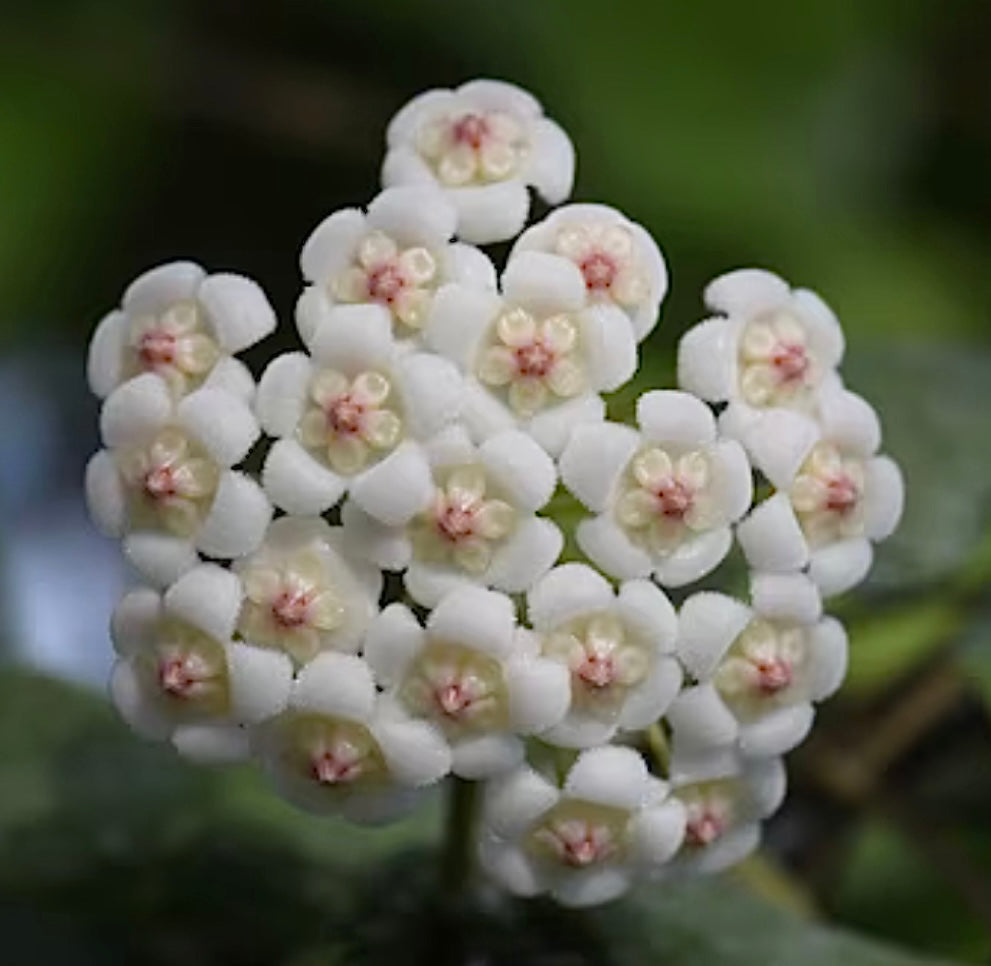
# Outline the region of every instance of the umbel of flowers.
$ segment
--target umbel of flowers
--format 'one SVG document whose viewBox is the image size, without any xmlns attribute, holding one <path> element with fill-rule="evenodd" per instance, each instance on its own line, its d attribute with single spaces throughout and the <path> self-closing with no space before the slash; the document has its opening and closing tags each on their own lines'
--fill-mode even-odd
<svg viewBox="0 0 991 966">
<path fill-rule="evenodd" d="M 682 336 L 676 389 L 644 388 L 631 426 L 607 420 L 604 397 L 637 375 L 639 345 L 656 324 L 669 281 L 664 258 L 648 231 L 616 209 L 596 204 L 567 204 L 526 228 L 532 189 L 552 206 L 568 199 L 575 169 L 572 142 L 529 93 L 506 83 L 482 80 L 414 97 L 389 124 L 381 193 L 366 205 L 329 213 L 303 245 L 296 324 L 303 348 L 271 359 L 258 381 L 236 355 L 275 329 L 275 312 L 255 282 L 179 260 L 141 274 L 95 330 L 88 361 L 89 385 L 102 402 L 102 447 L 86 469 L 86 491 L 93 519 L 122 546 L 144 583 L 123 598 L 113 617 L 113 701 L 133 729 L 202 762 L 255 761 L 276 790 L 300 808 L 361 823 L 388 822 L 414 809 L 424 790 L 446 780 L 477 866 L 513 893 L 582 906 L 612 899 L 640 880 L 706 874 L 750 853 L 785 793 L 783 755 L 806 738 L 817 706 L 841 685 L 847 662 L 847 635 L 822 602 L 865 578 L 876 544 L 896 529 L 904 497 L 899 467 L 880 450 L 880 425 L 871 407 L 842 383 L 843 334 L 836 316 L 819 297 L 761 269 L 735 270 L 712 281 L 703 298 L 713 314 Z M 736 539 L 751 569 L 747 600 L 690 586 L 720 566 Z M 501 272 L 477 245 L 517 239 Z"/>
</svg>

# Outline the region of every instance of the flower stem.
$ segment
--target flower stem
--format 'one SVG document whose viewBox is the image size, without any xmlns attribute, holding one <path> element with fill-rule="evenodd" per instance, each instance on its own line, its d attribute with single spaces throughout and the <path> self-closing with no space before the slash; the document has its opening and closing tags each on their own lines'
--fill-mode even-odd
<svg viewBox="0 0 991 966">
<path fill-rule="evenodd" d="M 446 828 L 446 836 L 442 861 L 442 875 L 445 891 L 452 896 L 458 896 L 464 892 L 472 873 L 475 845 L 475 824 L 479 790 L 479 783 L 452 776 L 448 779 L 449 789 L 449 801 Z"/>
<path fill-rule="evenodd" d="M 661 775 L 665 778 L 669 777 L 670 767 L 670 748 L 668 739 L 660 723 L 656 722 L 646 729 L 645 734 L 649 750 L 656 766 Z"/>
</svg>

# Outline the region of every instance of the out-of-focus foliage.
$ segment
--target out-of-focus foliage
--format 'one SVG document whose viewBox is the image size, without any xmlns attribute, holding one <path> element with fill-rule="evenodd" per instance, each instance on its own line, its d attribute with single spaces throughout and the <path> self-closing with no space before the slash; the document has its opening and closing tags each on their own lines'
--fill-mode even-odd
<svg viewBox="0 0 991 966">
<path fill-rule="evenodd" d="M 92 325 L 140 269 L 178 255 L 253 275 L 267 288 L 283 320 L 282 346 L 291 344 L 299 243 L 322 216 L 374 194 L 385 123 L 413 92 L 479 75 L 504 76 L 534 90 L 574 138 L 580 155 L 576 200 L 607 200 L 649 227 L 666 252 L 674 281 L 661 324 L 644 348 L 644 382 L 611 401 L 614 415 L 629 416 L 637 388 L 672 382 L 676 339 L 705 312 L 698 293 L 706 280 L 733 266 L 759 264 L 819 290 L 839 312 L 850 341 L 844 375 L 880 408 L 888 449 L 907 470 L 908 502 L 903 529 L 881 548 L 870 584 L 836 604 L 852 633 L 851 678 L 843 693 L 824 707 L 812 742 L 793 757 L 791 797 L 769 832 L 769 858 L 749 871 L 748 885 L 781 905 L 808 907 L 931 954 L 981 963 L 991 956 L 991 468 L 987 388 L 991 380 L 991 83 L 991 7 L 983 0 L 814 0 L 749 4 L 578 0 L 274 4 L 264 0 L 51 0 L 0 9 L 0 348 L 39 359 L 60 345 L 79 360 Z M 395 830 L 365 833 L 295 815 L 248 775 L 196 773 L 127 737 L 91 704 L 22 677 L 10 677 L 0 707 L 0 928 L 21 943 L 20 961 L 35 963 L 358 963 L 342 932 L 399 962 L 426 922 L 413 858 L 376 872 L 377 857 L 433 841 L 436 812 Z M 501 906 L 472 927 L 529 954 L 556 948 L 558 961 L 642 962 L 646 948 L 665 962 L 770 963 L 896 961 L 805 924 L 718 883 L 668 895 L 661 890 L 578 920 L 543 907 Z M 89 402 L 55 396 L 70 431 L 54 444 L 75 456 L 73 476 L 52 483 L 77 493 L 83 458 L 95 442 L 74 431 Z M 601 942 L 606 933 L 628 946 L 609 961 Z M 742 571 L 729 561 L 720 576 L 741 586 Z M 391 933 L 377 914 L 397 900 Z M 16 613 L 17 600 L 0 600 L 0 620 Z"/>
<path fill-rule="evenodd" d="M 0 678 L 0 781 L 22 792 L 0 815 L 0 903 L 6 963 L 225 963 L 298 966 L 313 963 L 401 963 L 458 964 L 482 960 L 491 964 L 590 963 L 641 964 L 849 964 L 853 966 L 910 966 L 927 962 L 852 936 L 804 923 L 724 882 L 659 885 L 603 910 L 574 914 L 545 903 L 510 902 L 492 895 L 477 902 L 442 896 L 436 888 L 437 807 L 428 801 L 417 818 L 377 833 L 297 816 L 269 795 L 253 773 L 195 770 L 163 752 L 144 748 L 95 699 L 39 678 L 10 671 Z M 23 721 L 45 720 L 25 742 Z"/>
</svg>

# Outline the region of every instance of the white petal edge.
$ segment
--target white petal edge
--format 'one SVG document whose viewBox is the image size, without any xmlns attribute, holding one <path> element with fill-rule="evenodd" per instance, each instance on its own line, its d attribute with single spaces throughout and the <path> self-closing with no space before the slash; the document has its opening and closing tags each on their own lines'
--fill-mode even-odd
<svg viewBox="0 0 991 966">
<path fill-rule="evenodd" d="M 337 503 L 347 488 L 347 481 L 320 463 L 294 439 L 277 440 L 267 454 L 262 473 L 262 481 L 265 492 L 274 505 L 290 514 L 311 515 L 323 513 Z"/>
<path fill-rule="evenodd" d="M 786 572 L 801 569 L 809 562 L 809 548 L 787 495 L 779 492 L 758 504 L 737 527 L 737 538 L 749 564 L 754 570 L 768 572 Z"/>
<path fill-rule="evenodd" d="M 815 624 L 822 616 L 822 601 L 817 585 L 805 573 L 792 573 L 778 574 L 753 572 L 751 576 L 751 597 L 754 610 L 763 617 L 773 620 L 788 620 L 807 625 Z"/>
<path fill-rule="evenodd" d="M 168 534 L 147 531 L 127 534 L 123 542 L 123 552 L 129 562 L 141 576 L 156 587 L 165 587 L 177 580 L 180 576 L 200 562 L 194 546 L 190 540 Z"/>
<path fill-rule="evenodd" d="M 522 306 L 539 317 L 564 312 L 576 312 L 584 306 L 586 298 L 586 286 L 581 271 L 571 260 L 555 254 L 536 251 L 525 251 L 515 255 L 508 263 L 501 277 L 501 288 L 504 296 L 510 304 Z"/>
<path fill-rule="evenodd" d="M 811 698 L 815 701 L 820 701 L 834 694 L 840 687 L 846 675 L 848 664 L 848 640 L 846 632 L 842 624 L 834 618 L 828 617 L 821 621 L 811 632 L 811 660 L 808 672 L 808 685 Z"/>
<path fill-rule="evenodd" d="M 402 526 L 428 506 L 435 490 L 430 468 L 422 448 L 415 442 L 405 441 L 387 457 L 353 479 L 350 488 L 350 496 L 354 503 L 367 514 L 387 526 Z"/>
<path fill-rule="evenodd" d="M 261 425 L 267 434 L 274 437 L 286 437 L 294 432 L 305 410 L 308 389 L 313 370 L 309 357 L 303 352 L 284 353 L 272 360 L 262 374 L 255 399 L 255 410 Z"/>
<path fill-rule="evenodd" d="M 172 397 L 164 380 L 152 373 L 145 373 L 126 382 L 114 390 L 106 399 L 100 412 L 100 428 L 102 441 L 109 448 L 140 445 L 146 442 L 171 419 L 173 411 Z"/>
<path fill-rule="evenodd" d="M 592 568 L 582 563 L 566 563 L 553 568 L 534 585 L 527 595 L 527 617 L 531 625 L 538 631 L 546 631 L 579 615 L 613 608 L 616 599 L 610 583 Z"/>
<path fill-rule="evenodd" d="M 561 456 L 559 464 L 562 482 L 590 511 L 600 513 L 606 509 L 618 478 L 640 444 L 640 436 L 632 428 L 618 423 L 604 422 L 576 426 Z"/>
<path fill-rule="evenodd" d="M 164 613 L 196 628 L 209 637 L 222 643 L 231 639 L 240 609 L 243 593 L 241 583 L 237 576 L 230 571 L 214 564 L 205 563 L 197 566 L 180 577 L 166 592 L 163 598 L 163 609 Z"/>
<path fill-rule="evenodd" d="M 125 291 L 122 302 L 122 307 L 128 315 L 158 314 L 176 302 L 193 300 L 206 273 L 199 265 L 190 261 L 175 261 L 151 268 L 134 280 Z"/>
<path fill-rule="evenodd" d="M 123 535 L 127 521 L 127 507 L 125 490 L 113 456 L 108 450 L 99 450 L 89 461 L 86 466 L 84 487 L 88 511 L 98 529 L 108 537 L 118 538 Z"/>
<path fill-rule="evenodd" d="M 548 118 L 541 118 L 534 123 L 531 129 L 531 150 L 526 171 L 526 179 L 549 204 L 556 205 L 565 201 L 570 194 L 573 186 L 575 170 L 575 150 L 570 138 L 558 124 Z"/>
<path fill-rule="evenodd" d="M 680 546 L 670 555 L 656 559 L 654 563 L 653 576 L 658 583 L 666 587 L 680 587 L 699 579 L 714 570 L 728 554 L 732 544 L 732 533 L 728 525 L 699 534 Z"/>
<path fill-rule="evenodd" d="M 864 515 L 865 531 L 868 538 L 874 541 L 884 540 L 894 532 L 900 522 L 904 508 L 904 481 L 900 468 L 890 457 L 880 456 L 868 461 L 865 468 L 866 472 L 864 503 Z"/>
<path fill-rule="evenodd" d="M 237 353 L 260 341 L 275 330 L 277 322 L 274 310 L 261 287 L 248 277 L 227 273 L 218 273 L 209 276 L 199 288 L 198 299 L 206 312 L 219 345 L 228 353 Z"/>
<path fill-rule="evenodd" d="M 87 356 L 87 378 L 90 389 L 98 398 L 105 398 L 122 382 L 123 368 L 123 356 L 128 326 L 128 318 L 122 311 L 114 310 L 104 316 L 98 324 L 91 338 Z"/>
<path fill-rule="evenodd" d="M 609 516 L 602 515 L 580 522 L 574 534 L 580 549 L 592 562 L 609 575 L 621 580 L 645 577 L 651 573 L 652 565 L 650 557 L 643 551 L 631 543 L 625 534 Z"/>
<path fill-rule="evenodd" d="M 761 269 L 737 269 L 719 276 L 707 285 L 703 294 L 706 305 L 710 308 L 728 315 L 738 314 L 748 316 L 782 306 L 787 302 L 791 294 L 788 284 L 774 273 Z"/>
<path fill-rule="evenodd" d="M 720 318 L 712 318 L 696 324 L 683 335 L 678 346 L 677 381 L 681 388 L 708 402 L 720 402 L 733 398 L 738 392 L 738 365 L 737 354 L 741 325 L 735 320 Z"/>
<path fill-rule="evenodd" d="M 510 662 L 505 672 L 510 724 L 513 731 L 521 735 L 537 734 L 559 723 L 567 713 L 571 698 L 569 669 L 559 662 L 547 659 L 530 657 Z"/>
<path fill-rule="evenodd" d="M 400 682 L 409 664 L 423 648 L 426 638 L 425 632 L 410 609 L 403 604 L 393 603 L 384 608 L 370 623 L 364 640 L 363 653 L 373 671 L 377 684 L 391 688 Z"/>
<path fill-rule="evenodd" d="M 832 597 L 851 589 L 862 581 L 869 571 L 873 560 L 873 551 L 870 542 L 863 538 L 855 538 L 831 544 L 815 550 L 811 555 L 809 573 L 818 586 L 823 597 Z"/>
<path fill-rule="evenodd" d="M 254 724 L 279 714 L 285 709 L 293 682 L 293 667 L 288 655 L 272 649 L 255 647 L 234 641 L 226 647 L 231 695 L 231 716 L 236 721 L 247 724 Z"/>
<path fill-rule="evenodd" d="M 586 750 L 580 754 L 568 773 L 563 790 L 565 797 L 632 811 L 639 809 L 644 803 L 649 787 L 649 773 L 641 755 L 631 748 L 610 746 Z"/>
<path fill-rule="evenodd" d="M 420 246 L 435 250 L 446 244 L 454 234 L 457 222 L 457 211 L 446 198 L 443 191 L 434 185 L 421 184 L 386 188 L 369 205 L 367 211 L 367 223 L 369 227 L 383 232 L 397 242 L 401 248 Z"/>
<path fill-rule="evenodd" d="M 490 479 L 507 494 L 516 506 L 532 512 L 540 509 L 551 499 L 557 480 L 556 469 L 550 457 L 527 434 L 517 431 L 506 431 L 489 438 L 479 448 L 479 457 Z"/>
<path fill-rule="evenodd" d="M 703 680 L 711 676 L 733 642 L 753 618 L 753 610 L 733 597 L 721 593 L 702 591 L 691 596 L 682 605 L 678 619 L 677 654 L 687 670 L 693 677 Z"/>
<path fill-rule="evenodd" d="M 499 659 L 507 657 L 511 652 L 516 624 L 515 609 L 511 599 L 504 594 L 475 587 L 464 587 L 454 591 L 443 599 L 430 614 L 426 625 L 429 636 L 444 641 L 454 641 Z"/>
<path fill-rule="evenodd" d="M 558 559 L 563 548 L 563 536 L 558 526 L 552 520 L 535 517 L 529 517 L 520 522 L 513 533 L 496 552 L 485 575 L 486 581 L 493 587 L 506 592 L 516 594 L 525 592 L 536 580 L 550 569 Z"/>
<path fill-rule="evenodd" d="M 808 703 L 780 709 L 755 722 L 741 725 L 740 730 L 740 749 L 746 755 L 759 758 L 781 755 L 800 745 L 810 731 L 815 714 L 813 706 Z"/>
<path fill-rule="evenodd" d="M 359 657 L 331 652 L 323 652 L 299 670 L 289 697 L 289 707 L 297 711 L 311 712 L 366 723 L 371 721 L 375 709 L 376 693 L 372 672 L 368 664 Z"/>
<path fill-rule="evenodd" d="M 195 538 L 197 549 L 208 556 L 229 559 L 243 556 L 257 548 L 263 539 L 265 531 L 272 518 L 272 506 L 261 487 L 251 478 L 242 473 L 227 470 L 222 475 L 210 510 Z"/>
<path fill-rule="evenodd" d="M 242 462 L 260 435 L 259 425 L 249 406 L 242 400 L 220 389 L 202 388 L 179 401 L 175 419 L 184 431 L 204 448 L 213 462 L 222 467 L 230 467 Z"/>
<path fill-rule="evenodd" d="M 636 407 L 636 418 L 645 439 L 658 443 L 693 449 L 704 448 L 716 440 L 716 422 L 709 407 L 691 393 L 673 390 L 653 390 L 640 395 Z"/>
</svg>

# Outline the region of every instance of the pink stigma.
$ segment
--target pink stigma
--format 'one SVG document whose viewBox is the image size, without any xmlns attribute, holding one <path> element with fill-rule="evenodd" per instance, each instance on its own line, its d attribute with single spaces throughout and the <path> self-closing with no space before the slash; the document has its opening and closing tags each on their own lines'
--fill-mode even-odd
<svg viewBox="0 0 991 966">
<path fill-rule="evenodd" d="M 387 263 L 369 272 L 367 284 L 369 297 L 376 301 L 391 305 L 405 286 L 406 282 L 398 268 L 394 263 Z"/>
<path fill-rule="evenodd" d="M 437 515 L 436 522 L 437 529 L 444 538 L 452 542 L 457 542 L 474 534 L 474 524 L 475 512 L 472 508 L 461 505 L 455 503 L 447 506 Z"/>
<path fill-rule="evenodd" d="M 314 756 L 311 761 L 311 775 L 318 783 L 331 785 L 349 782 L 357 778 L 361 770 L 360 763 L 356 761 L 341 761 L 331 752 L 326 752 Z"/>
<path fill-rule="evenodd" d="M 456 143 L 468 145 L 476 150 L 480 148 L 488 133 L 488 125 L 483 117 L 473 114 L 465 114 L 452 127 L 452 137 Z"/>
<path fill-rule="evenodd" d="M 173 658 L 159 663 L 158 674 L 159 683 L 163 691 L 174 697 L 183 698 L 187 697 L 197 684 L 197 679 L 190 672 L 183 658 Z"/>
<path fill-rule="evenodd" d="M 349 394 L 345 394 L 334 400 L 327 409 L 327 418 L 329 426 L 336 434 L 345 435 L 353 435 L 359 433 L 361 429 L 366 408 Z"/>
<path fill-rule="evenodd" d="M 276 623 L 286 628 L 295 628 L 305 625 L 309 618 L 309 606 L 311 602 L 310 594 L 303 592 L 282 591 L 274 600 L 271 607 L 272 614 Z"/>
<path fill-rule="evenodd" d="M 587 288 L 595 290 L 602 290 L 610 288 L 614 281 L 617 273 L 617 266 L 611 258 L 602 252 L 595 252 L 582 260 L 579 266 L 583 274 Z"/>
<path fill-rule="evenodd" d="M 601 657 L 595 654 L 589 654 L 577 670 L 578 677 L 588 685 L 599 688 L 606 687 L 613 683 L 615 676 L 615 670 L 612 659 L 608 657 Z"/>
<path fill-rule="evenodd" d="M 782 382 L 790 382 L 802 379 L 807 373 L 810 363 L 804 346 L 797 344 L 787 344 L 781 343 L 777 347 L 771 358 L 772 363 L 776 369 Z"/>
<path fill-rule="evenodd" d="M 177 495 L 178 488 L 173 469 L 166 465 L 151 469 L 146 475 L 144 481 L 144 488 L 149 497 L 156 500 L 164 500 Z"/>
<path fill-rule="evenodd" d="M 436 690 L 435 695 L 436 703 L 442 712 L 449 717 L 457 717 L 469 709 L 474 701 L 465 691 L 460 684 L 451 684 Z"/>
<path fill-rule="evenodd" d="M 698 818 L 689 821 L 686 827 L 686 842 L 690 845 L 698 847 L 707 846 L 722 836 L 725 831 L 725 822 L 721 816 L 706 808 Z"/>
<path fill-rule="evenodd" d="M 175 345 L 176 341 L 174 336 L 160 330 L 153 330 L 146 333 L 141 337 L 138 354 L 143 366 L 148 369 L 154 369 L 159 367 L 172 365 L 175 360 Z"/>
<path fill-rule="evenodd" d="M 757 671 L 757 685 L 760 691 L 769 696 L 782 690 L 791 684 L 793 676 L 791 664 L 781 659 L 755 662 L 755 667 Z"/>
<path fill-rule="evenodd" d="M 537 340 L 528 344 L 517 347 L 514 351 L 517 370 L 520 376 L 541 378 L 546 376 L 553 367 L 555 360 L 555 353 L 541 341 Z"/>
<path fill-rule="evenodd" d="M 841 474 L 829 481 L 827 487 L 826 508 L 831 511 L 839 513 L 847 513 L 855 507 L 859 498 L 859 491 L 853 480 L 847 474 Z"/>
<path fill-rule="evenodd" d="M 658 505 L 658 511 L 663 515 L 677 519 L 683 518 L 693 504 L 694 494 L 692 489 L 680 480 L 674 479 L 669 479 L 654 492 Z"/>
</svg>

